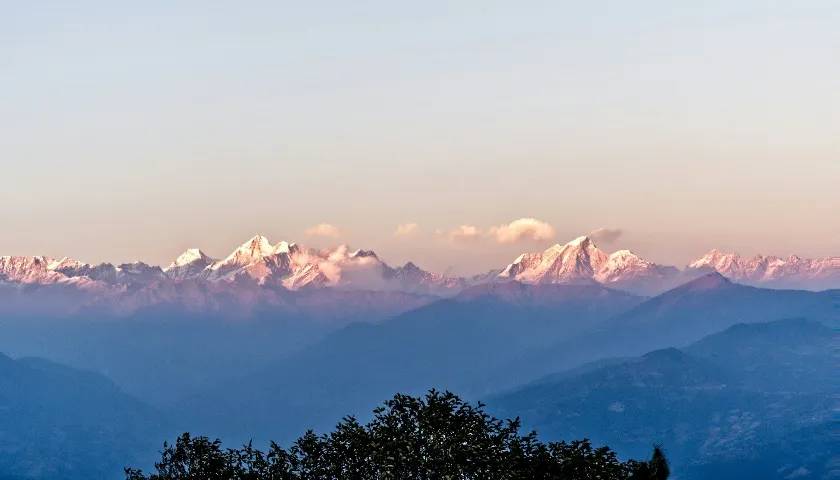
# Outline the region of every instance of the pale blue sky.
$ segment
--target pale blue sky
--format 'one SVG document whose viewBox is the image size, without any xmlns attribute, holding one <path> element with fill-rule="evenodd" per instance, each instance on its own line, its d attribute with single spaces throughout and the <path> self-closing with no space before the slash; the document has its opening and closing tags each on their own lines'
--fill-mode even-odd
<svg viewBox="0 0 840 480">
<path fill-rule="evenodd" d="M 487 269 L 549 242 L 497 245 L 489 239 L 452 244 L 444 233 L 464 223 L 484 230 L 527 215 L 551 223 L 562 241 L 602 226 L 625 230 L 614 247 L 630 247 L 658 261 L 681 264 L 713 247 L 778 254 L 840 255 L 840 3 L 833 1 L 638 1 L 626 1 L 296 2 L 0 2 L 0 223 L 0 254 L 67 254 L 87 261 L 143 259 L 164 263 L 191 245 L 219 257 L 254 233 L 319 245 L 342 241 L 376 250 L 395 263 L 411 258 L 430 268 L 470 272 Z M 303 231 L 321 221 L 336 225 L 342 233 L 338 239 L 309 239 Z M 407 238 L 393 238 L 397 223 L 417 222 L 419 233 Z"/>
</svg>

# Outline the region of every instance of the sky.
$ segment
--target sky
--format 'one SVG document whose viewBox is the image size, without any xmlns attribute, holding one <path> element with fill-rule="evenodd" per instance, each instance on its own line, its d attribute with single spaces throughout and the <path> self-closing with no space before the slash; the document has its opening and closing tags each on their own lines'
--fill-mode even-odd
<svg viewBox="0 0 840 480">
<path fill-rule="evenodd" d="M 713 247 L 747 254 L 840 255 L 840 3 L 833 1 L 493 1 L 278 1 L 18 2 L 0 1 L 0 189 L 0 254 L 70 256 L 89 262 L 143 260 L 164 265 L 190 246 L 220 257 L 255 234 L 321 247 L 342 243 L 376 251 L 392 264 L 410 260 L 438 272 L 475 273 L 504 265 L 520 254 L 598 230 L 604 249 L 629 248 L 657 262 L 682 265 Z"/>
</svg>

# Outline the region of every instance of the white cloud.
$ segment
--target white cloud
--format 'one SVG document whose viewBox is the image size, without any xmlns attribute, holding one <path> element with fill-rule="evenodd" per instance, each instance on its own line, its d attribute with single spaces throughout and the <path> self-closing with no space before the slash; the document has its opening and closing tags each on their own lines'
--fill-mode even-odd
<svg viewBox="0 0 840 480">
<path fill-rule="evenodd" d="M 460 226 L 452 230 L 448 234 L 448 238 L 452 241 L 472 241 L 478 239 L 481 235 L 481 231 L 477 227 L 470 225 L 460 225 Z"/>
<path fill-rule="evenodd" d="M 600 244 L 609 245 L 613 243 L 621 237 L 623 233 L 622 229 L 599 228 L 590 233 L 589 236 L 596 244 Z"/>
<path fill-rule="evenodd" d="M 308 236 L 313 236 L 328 237 L 335 238 L 340 236 L 340 232 L 338 228 L 330 224 L 322 223 L 309 228 L 304 232 Z"/>
<path fill-rule="evenodd" d="M 497 242 L 504 244 L 509 244 L 518 242 L 524 240 L 532 240 L 536 241 L 549 240 L 555 238 L 555 230 L 550 224 L 533 218 L 520 218 L 505 225 L 501 225 L 490 229 L 489 234 L 494 237 Z"/>
<path fill-rule="evenodd" d="M 394 233 L 394 236 L 401 237 L 409 236 L 417 233 L 419 228 L 418 224 L 414 223 L 406 223 L 398 225 Z"/>
</svg>

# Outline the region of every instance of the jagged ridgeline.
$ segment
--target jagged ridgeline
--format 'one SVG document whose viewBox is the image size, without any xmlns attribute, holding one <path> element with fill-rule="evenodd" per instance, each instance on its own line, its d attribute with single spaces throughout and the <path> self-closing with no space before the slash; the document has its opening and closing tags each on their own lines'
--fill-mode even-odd
<svg viewBox="0 0 840 480">
<path fill-rule="evenodd" d="M 620 461 L 609 447 L 594 448 L 588 440 L 542 443 L 534 432 L 521 434 L 519 420 L 499 420 L 486 413 L 482 404 L 473 405 L 448 392 L 431 391 L 422 397 L 397 395 L 375 410 L 373 420 L 363 425 L 353 417 L 345 417 L 331 433 L 320 436 L 309 430 L 286 450 L 273 442 L 265 453 L 249 443 L 241 448 L 224 448 L 219 440 L 182 434 L 173 445 L 166 444 L 152 474 L 130 468 L 126 470 L 126 480 L 191 480 L 360 479 L 473 479 L 477 480 L 518 479 L 617 480 L 622 479 L 663 480 L 669 477 L 668 463 L 659 447 L 655 447 L 648 461 Z"/>
<path fill-rule="evenodd" d="M 43 256 L 0 256 L 0 312 L 43 313 L 47 305 L 54 305 L 48 312 L 76 312 L 93 307 L 123 314 L 154 306 L 175 304 L 195 309 L 218 310 L 232 305 L 239 310 L 258 304 L 283 304 L 289 301 L 288 292 L 313 292 L 329 290 L 402 294 L 401 303 L 414 308 L 434 297 L 450 297 L 477 285 L 514 281 L 530 284 L 596 284 L 645 296 L 656 295 L 706 273 L 717 272 L 739 283 L 763 287 L 820 290 L 840 287 L 840 257 L 809 259 L 793 255 L 786 258 L 760 255 L 749 259 L 714 250 L 681 269 L 649 261 L 626 249 L 608 252 L 598 247 L 590 237 L 583 236 L 538 252 L 523 253 L 506 266 L 488 266 L 486 273 L 465 277 L 456 277 L 424 270 L 412 262 L 392 267 L 371 250 L 355 249 L 342 245 L 320 250 L 285 241 L 272 243 L 263 235 L 255 235 L 223 258 L 212 258 L 196 247 L 188 249 L 167 266 L 156 266 L 139 261 L 116 265 L 110 263 L 88 264 L 68 257 L 58 258 Z M 18 308 L 10 308 L 14 300 L 21 304 Z M 390 308 L 388 314 L 399 313 Z"/>
</svg>

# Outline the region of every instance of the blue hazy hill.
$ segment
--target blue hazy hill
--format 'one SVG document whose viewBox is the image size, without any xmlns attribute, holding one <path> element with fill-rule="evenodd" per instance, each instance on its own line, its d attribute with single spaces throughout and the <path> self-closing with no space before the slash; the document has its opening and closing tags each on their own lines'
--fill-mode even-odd
<svg viewBox="0 0 840 480">
<path fill-rule="evenodd" d="M 499 415 L 520 415 L 527 427 L 536 429 L 547 439 L 588 437 L 597 443 L 604 442 L 626 455 L 646 450 L 654 443 L 664 444 L 674 467 L 675 478 L 754 478 L 827 478 L 840 472 L 840 439 L 837 435 L 837 400 L 840 390 L 837 374 L 840 363 L 840 336 L 837 331 L 817 322 L 805 320 L 783 320 L 775 322 L 737 325 L 680 349 L 672 348 L 657 350 L 638 357 L 607 362 L 553 375 L 489 400 L 490 409 Z"/>
<path fill-rule="evenodd" d="M 171 433 L 165 428 L 166 420 L 161 413 L 121 391 L 112 381 L 98 374 L 78 370 L 37 358 L 13 359 L 0 353 L 0 479 L 76 479 L 121 478 L 123 467 L 134 462 L 147 463 L 159 445 L 161 436 Z"/>
<path fill-rule="evenodd" d="M 563 338 L 592 329 L 608 318 L 641 302 L 643 298 L 595 285 L 572 286 L 564 285 L 528 286 L 516 283 L 473 288 L 456 298 L 443 300 L 401 315 L 379 325 L 354 325 L 330 335 L 313 346 L 253 373 L 202 393 L 182 403 L 178 416 L 190 420 L 185 426 L 192 430 L 203 427 L 228 438 L 247 439 L 251 434 L 259 438 L 289 439 L 306 428 L 328 429 L 346 413 L 365 413 L 371 405 L 395 392 L 420 393 L 432 387 L 446 388 L 467 395 L 496 390 L 497 384 L 486 381 L 488 372 L 504 366 L 531 349 L 545 347 Z"/>
</svg>

